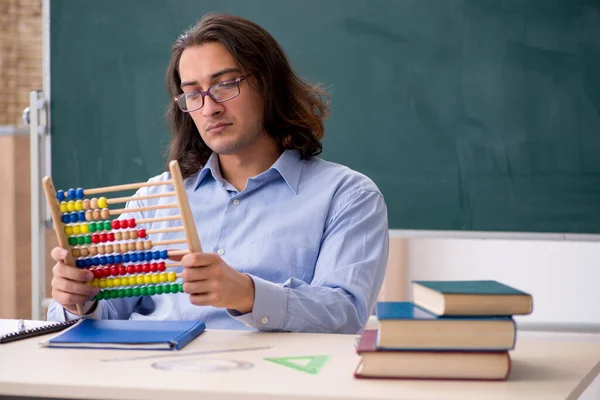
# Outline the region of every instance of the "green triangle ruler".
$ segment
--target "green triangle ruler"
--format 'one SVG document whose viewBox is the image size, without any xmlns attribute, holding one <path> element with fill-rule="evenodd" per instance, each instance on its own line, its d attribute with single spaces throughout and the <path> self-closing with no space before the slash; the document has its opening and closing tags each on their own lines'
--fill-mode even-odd
<svg viewBox="0 0 600 400">
<path fill-rule="evenodd" d="M 304 372 L 312 374 L 317 374 L 327 361 L 331 357 L 327 355 L 320 355 L 318 356 L 302 356 L 292 357 L 270 358 L 265 358 L 265 360 L 273 362 L 277 364 L 295 369 Z"/>
</svg>

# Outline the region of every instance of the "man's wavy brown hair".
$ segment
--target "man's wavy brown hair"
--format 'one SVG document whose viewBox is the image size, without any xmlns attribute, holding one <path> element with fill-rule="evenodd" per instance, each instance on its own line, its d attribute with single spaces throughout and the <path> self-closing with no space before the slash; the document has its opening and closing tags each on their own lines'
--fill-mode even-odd
<svg viewBox="0 0 600 400">
<path fill-rule="evenodd" d="M 322 149 L 321 140 L 324 134 L 324 122 L 329 114 L 329 98 L 326 92 L 317 85 L 310 84 L 298 77 L 292 69 L 283 50 L 273 37 L 264 29 L 255 23 L 240 17 L 219 13 L 206 15 L 192 28 L 184 32 L 173 45 L 171 58 L 166 75 L 167 90 L 171 99 L 182 93 L 179 66 L 180 57 L 186 48 L 210 42 L 219 42 L 226 48 L 241 67 L 245 75 L 252 73 L 259 85 L 258 90 L 264 102 L 264 128 L 268 135 L 274 138 L 282 149 L 298 149 L 303 160 L 321 153 Z M 178 160 L 184 179 L 201 169 L 213 152 L 203 141 L 190 115 L 181 111 L 175 102 L 172 100 L 166 114 L 171 127 L 171 138 L 168 160 Z"/>
</svg>

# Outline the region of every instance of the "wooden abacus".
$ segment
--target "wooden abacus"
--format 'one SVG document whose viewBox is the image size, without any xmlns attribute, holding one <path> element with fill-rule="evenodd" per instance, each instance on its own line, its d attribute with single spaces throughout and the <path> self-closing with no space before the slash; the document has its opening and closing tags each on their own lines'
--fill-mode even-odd
<svg viewBox="0 0 600 400">
<path fill-rule="evenodd" d="M 166 263 L 169 257 L 202 251 L 200 242 L 186 194 L 178 162 L 172 160 L 169 164 L 171 179 L 166 181 L 137 183 L 89 189 L 70 189 L 66 192 L 55 190 L 51 177 L 47 176 L 43 178 L 43 186 L 51 213 L 54 227 L 60 247 L 69 250 L 64 263 L 72 267 L 88 269 L 94 273 L 94 279 L 89 283 L 101 289 L 94 299 L 107 299 L 183 292 L 182 284 L 177 282 L 177 275 L 173 272 L 166 272 L 168 268 L 181 267 L 179 263 Z M 175 191 L 143 196 L 120 197 L 108 199 L 104 197 L 86 199 L 85 196 L 136 189 L 161 185 L 173 185 Z M 126 213 L 162 209 L 179 208 L 179 215 L 143 219 L 111 219 L 111 217 Z M 109 209 L 109 205 L 123 203 L 133 200 L 155 199 L 161 197 L 176 197 L 176 203 L 133 208 Z M 138 224 L 181 220 L 183 226 L 153 230 L 136 229 Z M 148 235 L 184 230 L 185 239 L 154 241 L 149 240 Z M 152 250 L 157 246 L 173 245 L 187 243 L 188 250 Z M 82 314 L 81 306 L 77 305 L 78 313 Z"/>
</svg>

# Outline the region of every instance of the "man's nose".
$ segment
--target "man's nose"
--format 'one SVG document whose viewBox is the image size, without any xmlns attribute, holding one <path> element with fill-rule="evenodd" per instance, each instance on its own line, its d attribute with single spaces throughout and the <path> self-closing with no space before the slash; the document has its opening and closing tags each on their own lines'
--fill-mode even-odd
<svg viewBox="0 0 600 400">
<path fill-rule="evenodd" d="M 203 115 L 205 117 L 210 118 L 208 117 L 213 117 L 223 112 L 224 108 L 222 104 L 220 103 L 215 102 L 211 97 L 207 95 L 204 99 L 204 105 L 202 109 Z"/>
</svg>

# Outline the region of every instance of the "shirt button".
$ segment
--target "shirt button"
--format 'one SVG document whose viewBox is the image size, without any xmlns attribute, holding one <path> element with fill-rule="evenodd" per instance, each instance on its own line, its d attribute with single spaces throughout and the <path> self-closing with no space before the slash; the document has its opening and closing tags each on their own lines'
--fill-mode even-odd
<svg viewBox="0 0 600 400">
<path fill-rule="evenodd" d="M 234 199 L 233 201 L 233 205 L 235 206 L 239 205 L 240 201 L 239 199 Z"/>
<path fill-rule="evenodd" d="M 267 316 L 263 316 L 265 317 L 262 317 L 261 322 L 263 325 L 268 323 L 269 320 Z"/>
<path fill-rule="evenodd" d="M 221 248 L 217 250 L 218 255 L 222 255 L 224 254 L 224 250 Z"/>
</svg>

